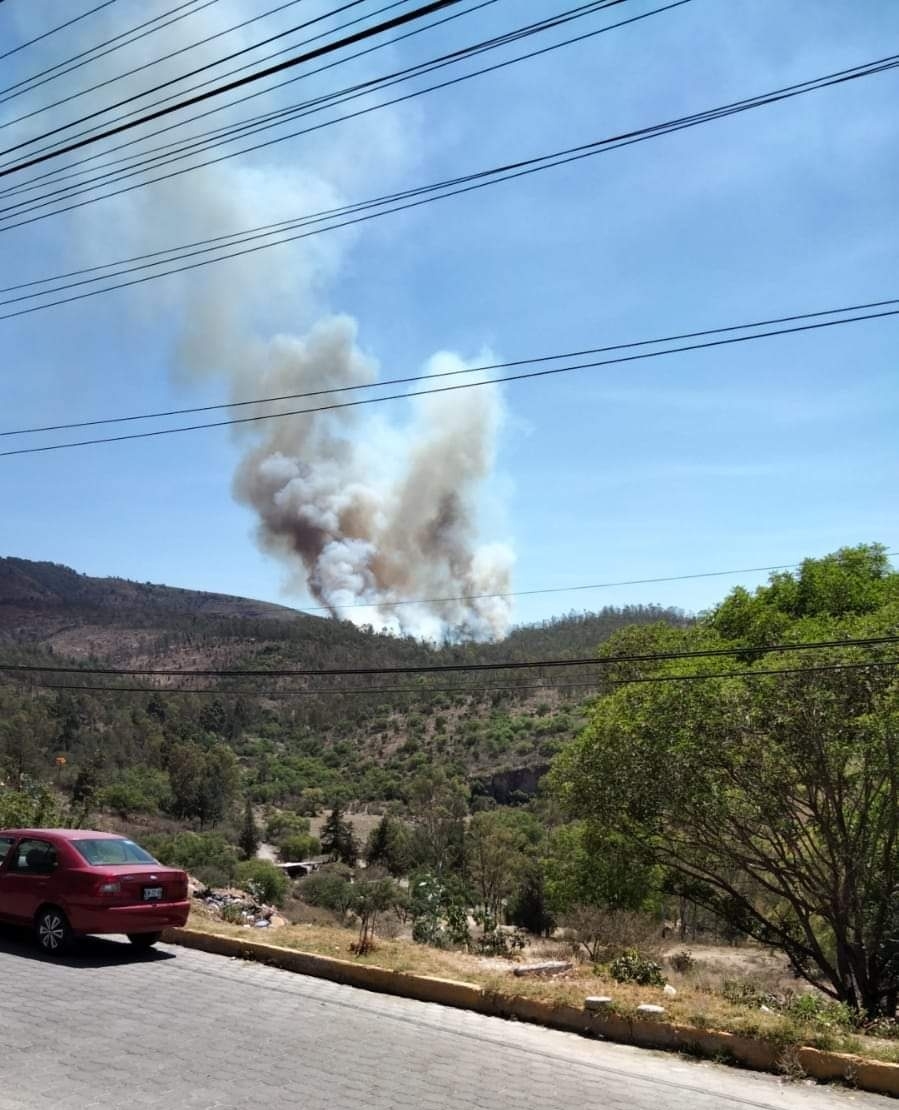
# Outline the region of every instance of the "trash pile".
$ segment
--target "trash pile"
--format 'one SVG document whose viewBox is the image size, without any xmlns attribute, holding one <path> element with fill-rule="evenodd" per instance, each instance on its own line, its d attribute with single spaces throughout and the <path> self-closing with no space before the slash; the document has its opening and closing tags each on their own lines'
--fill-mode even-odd
<svg viewBox="0 0 899 1110">
<path fill-rule="evenodd" d="M 232 924 L 255 928 L 278 928 L 287 925 L 288 921 L 277 910 L 274 906 L 258 901 L 248 892 L 235 888 L 210 888 L 192 879 L 189 885 L 192 897 L 206 908 L 212 915 Z"/>
</svg>

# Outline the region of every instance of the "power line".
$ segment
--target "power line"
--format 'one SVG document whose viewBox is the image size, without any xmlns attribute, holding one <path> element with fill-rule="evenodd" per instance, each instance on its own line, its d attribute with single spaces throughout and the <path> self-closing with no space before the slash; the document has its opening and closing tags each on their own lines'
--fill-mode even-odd
<svg viewBox="0 0 899 1110">
<path fill-rule="evenodd" d="M 198 5 L 196 0 L 187 0 L 185 2 L 81 52 L 0 90 L 1 104 L 22 95 L 28 93 L 45 84 L 132 44 L 210 6 L 220 0 L 206 0 Z M 119 41 L 133 34 L 136 36 L 125 42 Z M 174 16 L 166 23 L 160 22 L 170 16 Z M 185 13 L 177 16 L 178 11 Z M 184 12 L 187 7 L 192 10 Z"/>
<path fill-rule="evenodd" d="M 350 213 L 363 213 L 332 224 L 210 259 L 183 268 L 161 272 L 159 277 L 268 248 L 426 204 L 585 159 L 603 153 L 810 92 L 899 67 L 899 54 L 886 59 L 814 79 L 704 111 L 537 157 L 526 159 L 328 211 L 284 221 L 283 225 L 303 226 Z M 0 230 L 9 230 L 116 196 L 306 134 L 341 121 L 356 118 L 421 94 L 415 92 L 294 132 L 112 191 L 8 224 Z M 7 318 L 134 284 L 140 284 L 139 280 L 119 284 L 1 316 Z M 431 91 L 465 80 L 464 76 L 423 91 Z"/>
<path fill-rule="evenodd" d="M 0 196 L 15 196 L 45 188 L 45 193 L 8 204 L 0 213 L 6 221 L 121 182 L 234 143 L 250 136 L 284 126 L 292 120 L 309 116 L 471 58 L 624 2 L 620 0 L 594 0 L 578 8 L 433 59 L 302 102 L 132 154 L 97 167 L 98 175 L 78 181 L 82 173 L 67 174 L 68 170 L 219 111 L 228 110 L 242 102 L 347 63 L 492 4 L 497 0 L 482 0 L 471 8 L 392 38 L 249 95 L 178 122 L 89 157 L 35 177 L 0 192 Z M 519 56 L 410 93 L 350 114 L 337 117 L 282 138 L 294 137 L 427 94 L 564 47 L 678 7 L 691 0 L 675 0 L 665 6 Z M 174 176 L 168 174 L 112 193 L 98 194 L 96 200 Z M 215 159 L 174 172 L 187 172 L 222 159 Z M 75 183 L 53 190 L 55 185 L 74 178 Z M 14 228 L 44 216 L 7 225 Z M 49 212 L 69 211 L 74 205 Z M 318 34 L 305 42 L 324 37 Z M 46 186 L 37 184 L 50 178 Z"/>
<path fill-rule="evenodd" d="M 504 685 L 484 684 L 474 685 L 397 687 L 383 686 L 261 691 L 257 688 L 219 688 L 131 687 L 29 682 L 19 684 L 29 688 L 98 693 L 122 693 L 158 696 L 179 695 L 249 696 L 298 698 L 305 697 L 400 694 L 422 696 L 449 693 L 473 696 L 497 693 L 536 692 L 569 689 L 595 689 L 600 680 L 576 682 Z M 807 667 L 779 668 L 744 671 L 707 672 L 629 677 L 625 679 L 601 680 L 604 687 L 620 688 L 633 685 L 703 681 L 734 678 L 749 679 L 793 675 L 809 676 L 822 672 L 847 671 L 887 668 L 899 665 L 899 659 L 838 663 Z M 8 679 L 5 685 L 14 685 Z"/>
<path fill-rule="evenodd" d="M 63 181 L 76 180 L 84 175 L 77 168 L 107 158 L 110 154 L 145 142 L 154 137 L 185 126 L 212 115 L 231 110 L 239 104 L 274 92 L 286 86 L 348 63 L 458 19 L 496 3 L 500 0 L 481 0 L 473 6 L 367 47 L 357 52 L 286 79 L 267 88 L 255 91 L 182 120 L 172 122 L 145 135 L 127 140 L 106 150 L 94 153 L 60 167 L 56 167 L 0 190 L 0 197 L 17 196 L 43 188 L 42 182 L 49 182 L 51 186 Z M 183 149 L 196 140 L 243 128 L 254 122 L 290 113 L 291 117 L 305 108 L 339 102 L 334 99 L 359 89 L 369 90 L 369 85 L 383 87 L 384 78 L 378 78 L 311 99 L 298 105 L 261 115 L 239 125 L 227 125 L 154 147 L 144 147 L 139 151 L 118 159 L 102 162 L 95 168 L 110 171 L 95 180 L 102 182 L 123 170 L 109 168 L 129 164 L 133 167 L 137 159 L 170 151 L 174 148 Z M 305 45 L 365 21 L 370 16 L 362 16 L 303 40 L 300 45 Z M 369 14 L 378 15 L 402 5 L 407 0 L 395 0 Z M 69 189 L 71 195 L 78 195 L 73 191 L 86 183 L 82 181 Z M 238 72 L 251 67 L 251 63 L 230 72 Z M 288 52 L 293 46 L 277 52 L 272 57 Z M 412 72 L 421 67 L 411 67 L 401 73 Z"/>
<path fill-rule="evenodd" d="M 315 42 L 336 32 L 361 23 L 372 17 L 402 6 L 408 0 L 392 0 L 388 4 L 356 18 L 296 43 L 192 86 L 186 90 L 161 98 L 153 103 L 122 114 L 112 122 L 120 122 L 151 108 L 171 101 L 201 88 L 205 88 L 234 74 L 241 73 L 275 57 L 279 57 L 311 42 Z M 78 162 L 69 162 L 65 168 L 71 168 L 105 156 L 110 153 L 147 140 L 166 131 L 182 127 L 215 112 L 227 110 L 251 96 L 246 96 L 228 102 L 184 120 L 173 122 L 146 135 L 135 138 L 103 151 L 92 154 Z M 265 95 L 289 82 L 282 82 L 256 92 L 253 97 Z M 60 144 L 61 140 L 37 149 L 36 153 L 53 149 Z M 90 134 L 92 129 L 88 128 L 68 138 L 76 138 Z M 51 176 L 62 171 L 54 169 L 41 176 Z M 28 180 L 40 180 L 39 176 Z"/>
<path fill-rule="evenodd" d="M 267 18 L 301 2 L 301 0 L 288 0 L 280 5 L 203 38 L 169 53 L 151 60 L 115 76 L 66 96 L 20 116 L 0 123 L 0 129 L 19 123 L 103 88 L 204 45 L 219 38 L 232 33 L 260 20 Z M 36 85 L 22 92 L 31 92 Z M 172 82 L 177 82 L 183 78 L 174 78 Z"/>
<path fill-rule="evenodd" d="M 89 145 L 194 105 L 273 75 L 416 20 L 461 2 L 461 0 L 431 0 L 431 2 L 407 12 L 291 58 L 167 106 L 159 108 L 136 119 L 121 123 L 58 148 L 30 158 L 23 162 L 0 169 L 0 178 Z M 0 156 L 8 154 L 83 121 L 79 120 L 28 140 L 0 152 Z M 350 0 L 354 4 L 362 0 Z"/>
<path fill-rule="evenodd" d="M 493 4 L 498 0 L 482 0 L 474 6 L 271 86 L 128 142 L 1 190 L 1 197 L 14 197 L 45 188 L 43 193 L 7 204 L 0 214 L 6 221 L 144 174 L 264 132 L 284 126 L 292 120 L 313 115 L 429 73 L 602 11 L 625 0 L 593 0 L 588 4 L 421 63 L 286 107 L 130 154 L 95 167 L 99 172 L 92 178 L 69 170 L 131 145 L 249 100 L 344 64 Z M 338 116 L 299 134 L 303 134 L 375 110 L 433 92 L 588 39 L 683 5 L 691 0 L 675 0 L 665 6 L 468 73 L 454 79 L 426 87 L 348 116 Z M 67 180 L 74 183 L 53 189 Z"/>
<path fill-rule="evenodd" d="M 801 642 L 632 654 L 606 657 L 552 658 L 533 660 L 506 660 L 498 662 L 424 664 L 408 664 L 386 667 L 359 667 L 272 669 L 256 670 L 252 669 L 184 668 L 113 668 L 0 663 L 0 673 L 64 673 L 94 675 L 178 677 L 184 676 L 219 677 L 325 677 L 375 675 L 447 673 L 470 673 L 501 670 L 543 669 L 582 666 L 613 666 L 625 663 L 653 663 L 702 658 L 726 657 L 892 645 L 899 643 L 899 635 Z"/>
<path fill-rule="evenodd" d="M 328 606 L 306 607 L 297 611 L 303 613 L 329 612 L 361 608 L 391 608 L 410 605 L 430 605 L 434 604 L 576 592 L 580 592 L 629 586 L 665 583 L 756 573 L 765 573 L 799 568 L 802 563 L 792 563 L 771 566 L 686 574 L 557 587 L 549 587 L 526 590 L 436 598 L 354 603 Z M 891 550 L 884 553 L 887 558 L 899 553 Z"/>
<path fill-rule="evenodd" d="M 103 0 L 105 1 L 73 18 L 47 31 L 0 54 L 0 61 L 29 47 L 101 10 L 116 2 L 116 0 Z"/>
<path fill-rule="evenodd" d="M 899 297 L 830 309 L 790 315 L 646 339 L 489 364 L 452 371 L 443 371 L 310 391 L 146 413 L 92 419 L 60 424 L 0 430 L 0 437 L 51 432 L 224 410 L 345 393 L 477 373 L 483 373 L 525 365 L 530 365 L 686 340 L 814 319 L 826 316 L 843 316 L 849 313 L 899 305 Z"/>
<path fill-rule="evenodd" d="M 21 455 L 41 453 L 78 447 L 160 437 L 166 435 L 252 423 L 301 415 L 306 415 L 428 395 L 434 395 L 490 385 L 527 380 L 603 366 L 623 364 L 641 360 L 741 343 L 764 338 L 804 332 L 851 323 L 899 315 L 899 308 L 842 319 L 812 323 L 760 332 L 745 336 L 728 337 L 676 347 L 561 367 L 553 367 L 464 383 L 335 403 L 307 408 L 131 433 L 0 451 L 0 458 Z"/>
</svg>

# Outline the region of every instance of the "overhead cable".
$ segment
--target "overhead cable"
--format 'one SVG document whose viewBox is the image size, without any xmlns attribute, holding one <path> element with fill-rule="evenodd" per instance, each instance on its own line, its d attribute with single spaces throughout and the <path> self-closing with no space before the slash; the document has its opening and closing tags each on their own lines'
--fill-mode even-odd
<svg viewBox="0 0 899 1110">
<path fill-rule="evenodd" d="M 0 178 L 140 126 L 177 111 L 181 111 L 196 104 L 302 64 L 424 17 L 435 12 L 462 2 L 462 0 L 431 0 L 424 5 L 354 33 L 341 39 L 330 42 L 278 63 L 158 109 L 132 120 L 109 127 L 53 150 L 28 158 L 23 162 L 0 169 Z M 0 152 L 0 156 L 5 156 L 83 121 L 83 119 L 34 137 Z M 351 0 L 355 4 L 361 0 Z"/>
<path fill-rule="evenodd" d="M 218 31 L 168 53 L 152 59 L 124 72 L 44 105 L 18 117 L 0 123 L 0 129 L 16 124 L 58 107 L 129 77 L 205 45 L 214 40 L 242 29 L 251 24 L 267 18 L 301 2 L 301 0 L 287 0 L 282 4 Z M 33 91 L 33 86 L 16 95 Z M 6 102 L 0 98 L 0 103 Z M 178 81 L 179 77 L 172 80 Z"/>
<path fill-rule="evenodd" d="M 4 103 L 84 66 L 147 37 L 220 1 L 206 0 L 201 4 L 196 0 L 187 0 L 182 3 L 100 43 L 0 90 L 0 103 Z M 167 22 L 160 22 L 172 16 Z"/>
<path fill-rule="evenodd" d="M 43 433 L 217 411 L 370 390 L 385 387 L 494 371 L 526 365 L 532 365 L 711 336 L 721 335 L 787 323 L 839 316 L 899 305 L 899 297 L 788 315 L 620 343 L 486 364 L 449 371 L 441 371 L 292 393 L 174 409 L 89 419 L 73 422 L 0 430 L 0 437 Z M 22 286 L 0 288 L 0 293 Z"/>
<path fill-rule="evenodd" d="M 207 687 L 191 689 L 185 687 L 133 686 L 118 686 L 35 682 L 27 680 L 17 684 L 30 688 L 97 693 L 123 693 L 156 696 L 179 695 L 213 695 L 221 698 L 249 696 L 292 699 L 300 697 L 314 697 L 397 694 L 402 695 L 427 696 L 447 693 L 477 697 L 501 693 L 546 692 L 567 689 L 621 688 L 635 685 L 723 680 L 735 678 L 742 680 L 781 676 L 813 676 L 820 672 L 876 670 L 899 666 L 899 659 L 890 659 L 800 667 L 656 675 L 574 682 L 502 685 L 488 684 L 473 685 L 394 687 L 382 686 L 263 691 L 250 687 Z M 0 680 L 10 686 L 11 680 Z"/>
<path fill-rule="evenodd" d="M 899 635 L 878 636 L 784 643 L 627 654 L 600 657 L 552 658 L 471 663 L 409 664 L 381 667 L 279 668 L 260 669 L 123 667 L 117 668 L 52 664 L 8 664 L 0 661 L 0 673 L 65 673 L 91 675 L 140 676 L 265 677 L 307 677 L 449 673 L 472 673 L 485 671 L 564 668 L 579 666 L 615 666 L 625 663 L 654 663 L 703 658 L 753 656 L 763 656 L 768 654 L 869 647 L 899 644 Z"/>
<path fill-rule="evenodd" d="M 288 79 L 114 147 L 0 189 L 0 197 L 25 197 L 0 209 L 0 218 L 8 221 L 20 215 L 44 209 L 191 158 L 269 130 L 282 127 L 293 120 L 308 117 L 467 60 L 602 11 L 624 0 L 597 0 L 574 9 L 411 66 L 291 105 L 138 151 L 124 157 L 102 162 L 86 172 L 76 169 L 126 147 L 145 142 L 149 138 L 274 91 L 286 85 L 312 77 L 492 5 L 498 0 L 482 0 L 474 5 Z M 689 3 L 692 0 L 677 0 L 644 13 L 463 74 L 448 81 L 417 89 L 405 96 L 372 106 L 371 111 L 433 92 L 569 46 Z M 313 128 L 328 127 L 353 116 L 339 116 Z M 45 189 L 37 196 L 24 196 Z M 304 41 L 313 42 L 323 34 Z M 99 171 L 91 178 L 84 174 Z"/>
<path fill-rule="evenodd" d="M 0 451 L 0 458 L 62 450 L 71 448 L 152 438 L 168 435 L 294 417 L 422 396 L 454 392 L 460 390 L 551 376 L 589 368 L 620 364 L 769 338 L 899 315 L 898 308 L 835 320 L 821 321 L 763 331 L 744 336 L 732 336 L 675 347 L 560 367 L 553 367 L 455 384 L 311 407 L 152 430 Z"/>
<path fill-rule="evenodd" d="M 0 53 L 0 61 L 35 44 L 103 9 L 112 5 L 117 0 L 103 0 L 103 2 L 68 20 L 12 48 Z"/>
</svg>

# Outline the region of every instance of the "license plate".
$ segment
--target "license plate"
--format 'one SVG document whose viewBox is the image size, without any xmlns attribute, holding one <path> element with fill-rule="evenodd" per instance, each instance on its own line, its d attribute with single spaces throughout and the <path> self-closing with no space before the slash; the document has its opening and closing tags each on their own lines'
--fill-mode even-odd
<svg viewBox="0 0 899 1110">
<path fill-rule="evenodd" d="M 160 901 L 163 896 L 163 889 L 160 885 L 155 887 L 145 887 L 143 890 L 143 897 L 144 901 Z"/>
</svg>

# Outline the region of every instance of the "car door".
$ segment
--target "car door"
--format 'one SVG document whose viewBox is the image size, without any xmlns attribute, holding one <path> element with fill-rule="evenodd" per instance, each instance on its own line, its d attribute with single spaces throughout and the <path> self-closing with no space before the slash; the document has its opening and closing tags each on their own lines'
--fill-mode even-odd
<svg viewBox="0 0 899 1110">
<path fill-rule="evenodd" d="M 5 834 L 0 837 L 0 920 L 8 916 L 8 911 L 3 894 L 3 888 L 4 862 L 16 840 L 14 836 Z"/>
<path fill-rule="evenodd" d="M 6 858 L 0 871 L 0 915 L 12 921 L 30 922 L 41 903 L 46 900 L 48 890 L 58 863 L 56 849 L 52 842 L 43 839 L 26 837 L 19 840 Z"/>
</svg>

